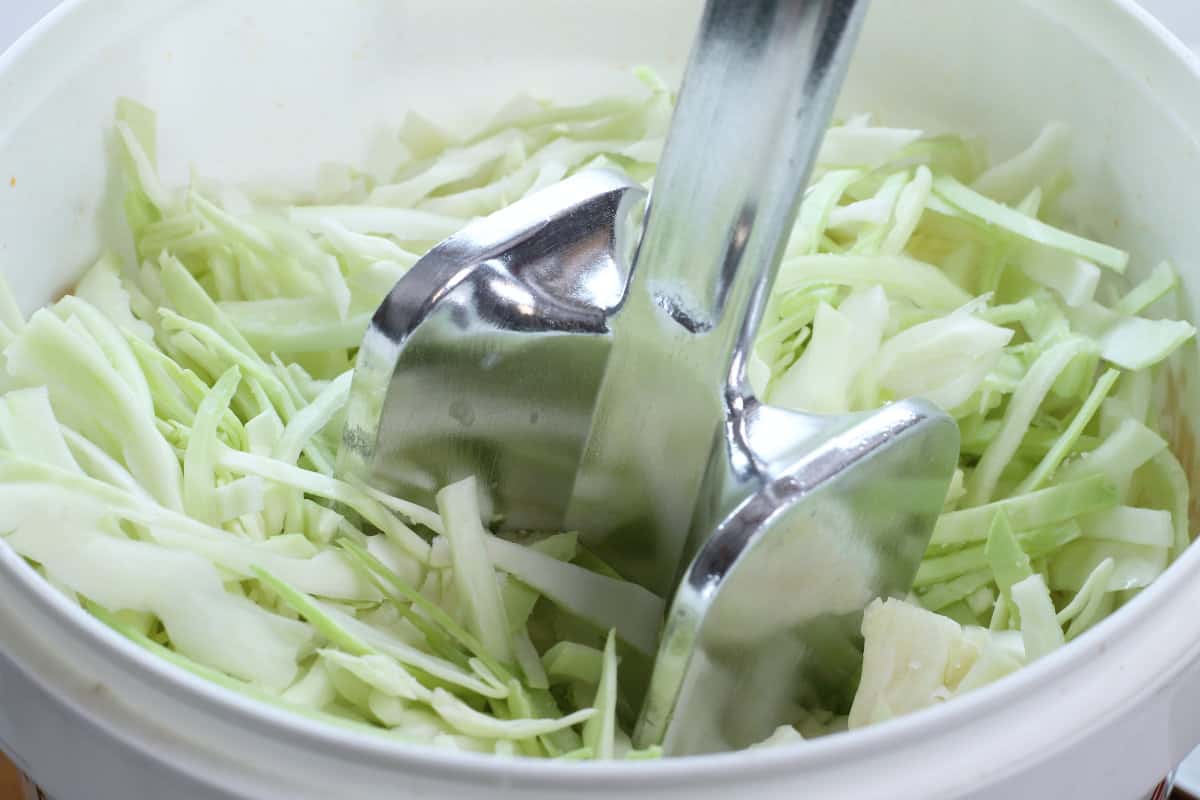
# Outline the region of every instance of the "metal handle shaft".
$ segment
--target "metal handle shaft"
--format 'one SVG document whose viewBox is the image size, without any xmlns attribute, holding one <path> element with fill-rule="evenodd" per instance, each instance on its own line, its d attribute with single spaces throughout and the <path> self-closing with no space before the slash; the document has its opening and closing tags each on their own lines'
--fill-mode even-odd
<svg viewBox="0 0 1200 800">
<path fill-rule="evenodd" d="M 865 0 L 709 0 L 701 21 L 652 193 L 631 282 L 623 304 L 583 463 L 575 486 L 568 523 L 587 531 L 593 544 L 648 587 L 666 592 L 675 578 L 701 477 L 722 418 L 726 387 L 742 382 L 742 362 L 760 321 L 763 304 L 776 273 L 812 163 L 842 81 L 866 5 Z M 610 503 L 613 496 L 629 498 L 619 508 Z"/>
</svg>

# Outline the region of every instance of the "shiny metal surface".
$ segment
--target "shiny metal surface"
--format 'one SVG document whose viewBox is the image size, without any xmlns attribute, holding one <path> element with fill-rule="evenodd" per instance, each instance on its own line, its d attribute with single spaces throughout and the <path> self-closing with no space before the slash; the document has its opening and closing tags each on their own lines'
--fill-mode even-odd
<svg viewBox="0 0 1200 800">
<path fill-rule="evenodd" d="M 794 721 L 802 709 L 824 709 L 843 713 L 850 707 L 861 664 L 860 626 L 863 607 L 876 597 L 906 593 L 942 504 L 958 455 L 958 431 L 951 418 L 919 399 L 895 403 L 875 413 L 817 418 L 760 405 L 752 396 L 730 406 L 726 455 L 711 462 L 692 529 L 698 552 L 684 573 L 673 600 L 635 737 L 637 744 L 662 743 L 667 753 L 690 754 L 739 749 L 763 740 L 778 726 Z"/>
<path fill-rule="evenodd" d="M 591 169 L 468 226 L 427 253 L 394 288 L 376 312 L 358 354 L 337 470 L 433 508 L 437 488 L 473 474 L 486 493 L 484 507 L 498 510 L 508 528 L 560 529 L 609 350 L 608 318 L 623 294 L 644 206 L 645 190 L 619 174 Z"/>
<path fill-rule="evenodd" d="M 568 516 L 568 526 L 579 530 L 618 570 L 663 594 L 671 592 L 687 553 L 687 533 L 703 475 L 720 435 L 728 391 L 742 391 L 740 373 L 781 259 L 817 149 L 825 131 L 867 5 L 860 0 L 713 0 L 707 4 L 691 54 L 658 170 L 631 283 L 614 330 L 613 347 Z"/>
<path fill-rule="evenodd" d="M 471 225 L 427 254 L 401 279 L 375 315 L 359 354 L 339 469 L 399 495 L 428 502 L 444 483 L 473 473 L 501 525 L 511 528 L 578 529 L 586 542 L 628 577 L 674 600 L 635 736 L 640 745 L 661 742 L 674 755 L 751 745 L 794 717 L 798 703 L 836 708 L 857 683 L 861 610 L 875 596 L 904 593 L 912 581 L 957 458 L 957 429 L 946 415 L 919 400 L 897 403 L 873 414 L 821 418 L 763 406 L 746 383 L 745 361 L 866 7 L 862 0 L 710 0 L 704 12 L 639 240 L 643 191 L 620 175 L 587 171 Z M 647 680 L 626 663 L 622 689 L 637 703 Z"/>
</svg>

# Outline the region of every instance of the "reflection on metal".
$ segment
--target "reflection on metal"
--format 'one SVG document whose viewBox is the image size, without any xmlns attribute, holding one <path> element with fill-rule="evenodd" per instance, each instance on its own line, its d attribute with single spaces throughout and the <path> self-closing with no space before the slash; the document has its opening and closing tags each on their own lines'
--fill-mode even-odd
<svg viewBox="0 0 1200 800">
<path fill-rule="evenodd" d="M 861 658 L 859 631 L 862 610 L 874 597 L 904 593 L 909 587 L 943 501 L 958 454 L 957 428 L 942 412 L 919 400 L 895 403 L 876 413 L 835 417 L 815 417 L 764 406 L 748 396 L 741 408 L 731 413 L 730 426 L 742 429 L 729 437 L 710 462 L 692 527 L 695 555 L 685 570 L 670 611 L 636 737 L 641 744 L 661 741 L 669 753 L 696 753 L 737 749 L 763 740 L 778 725 L 797 719 L 799 708 L 847 710 L 857 684 Z"/>
<path fill-rule="evenodd" d="M 858 681 L 860 613 L 870 599 L 908 590 L 957 460 L 957 430 L 948 416 L 920 401 L 899 402 L 875 413 L 821 418 L 764 406 L 747 386 L 745 362 L 864 11 L 860 0 L 709 0 L 642 227 L 643 190 L 615 172 L 587 171 L 469 226 L 422 258 L 381 304 L 360 350 L 339 467 L 395 494 L 430 503 L 438 486 L 470 474 L 478 475 L 487 506 L 507 528 L 572 529 L 622 573 L 673 600 L 636 733 L 639 745 L 661 742 L 673 755 L 724 750 L 759 742 L 815 698 L 823 708 L 849 697 Z M 647 682 L 627 658 L 623 688 L 637 703 Z"/>
<path fill-rule="evenodd" d="M 398 283 L 376 313 L 359 351 L 338 470 L 362 476 L 375 485 L 432 507 L 437 488 L 474 473 L 488 492 L 487 499 L 511 528 L 560 529 L 611 345 L 608 320 L 624 289 L 646 195 L 642 188 L 615 173 L 589 170 L 469 226 L 428 253 Z"/>
</svg>

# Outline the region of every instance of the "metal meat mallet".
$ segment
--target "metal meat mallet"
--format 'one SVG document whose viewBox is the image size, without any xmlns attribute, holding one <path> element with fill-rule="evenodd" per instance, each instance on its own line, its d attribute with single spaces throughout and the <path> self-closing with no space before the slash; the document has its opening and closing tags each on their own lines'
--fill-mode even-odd
<svg viewBox="0 0 1200 800">
<path fill-rule="evenodd" d="M 359 350 L 340 467 L 387 491 L 430 503 L 440 485 L 475 474 L 495 516 L 509 529 L 578 530 L 584 543 L 626 576 L 672 601 L 635 734 L 639 746 L 661 743 L 670 755 L 723 751 L 759 742 L 805 707 L 843 708 L 853 694 L 862 660 L 857 626 L 869 600 L 908 591 L 958 458 L 958 431 L 948 416 L 921 400 L 899 401 L 873 413 L 818 417 L 763 405 L 748 385 L 746 360 L 864 14 L 865 0 L 708 0 L 643 223 L 643 189 L 615 172 L 587 170 L 470 225 L 429 252 L 401 279 L 378 310 Z"/>
</svg>

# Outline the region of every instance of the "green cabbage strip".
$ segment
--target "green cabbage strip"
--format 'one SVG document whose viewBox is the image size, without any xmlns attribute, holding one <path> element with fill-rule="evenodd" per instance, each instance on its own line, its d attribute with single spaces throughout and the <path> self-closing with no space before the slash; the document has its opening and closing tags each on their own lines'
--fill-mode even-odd
<svg viewBox="0 0 1200 800">
<path fill-rule="evenodd" d="M 310 195 L 283 202 L 196 178 L 182 189 L 159 177 L 154 113 L 128 100 L 117 103 L 117 162 L 136 261 L 103 255 L 68 296 L 26 317 L 0 281 L 0 535 L 56 588 L 146 650 L 230 689 L 336 724 L 430 746 L 514 756 L 573 759 L 657 757 L 629 747 L 630 704 L 619 696 L 619 656 L 653 656 L 664 600 L 620 577 L 568 533 L 495 534 L 483 528 L 473 480 L 442 488 L 437 510 L 336 478 L 333 471 L 357 344 L 378 302 L 424 251 L 468 222 L 588 166 L 611 166 L 652 181 L 672 105 L 659 79 L 641 70 L 642 91 L 567 107 L 519 96 L 476 135 L 458 137 L 411 113 L 372 170 L 324 166 Z M 1156 578 L 1190 541 L 1188 474 L 1154 427 L 1173 355 L 1195 335 L 1191 324 L 1159 316 L 1178 287 L 1176 272 L 1060 226 L 1071 132 L 1053 123 L 1024 151 L 992 164 L 974 139 L 878 125 L 858 116 L 828 131 L 751 358 L 751 379 L 760 395 L 784 407 L 823 412 L 867 410 L 907 396 L 926 396 L 956 417 L 964 442 L 959 468 L 908 599 L 877 600 L 864 615 L 865 654 L 861 684 L 850 708 L 806 708 L 765 743 L 776 744 L 889 719 L 990 683 L 1082 634 Z"/>
</svg>

